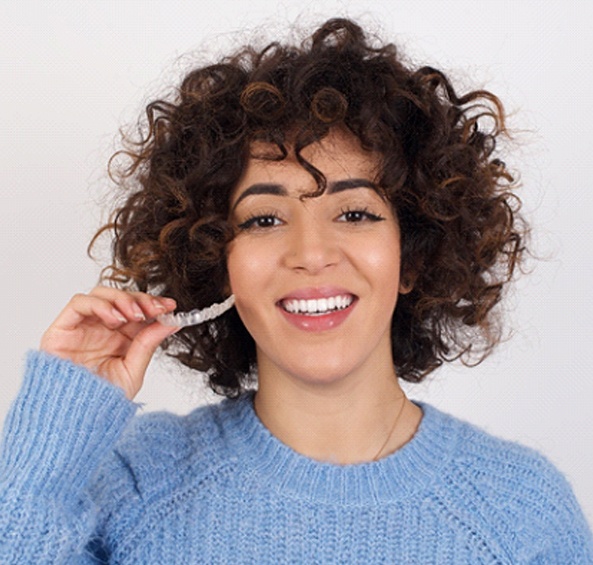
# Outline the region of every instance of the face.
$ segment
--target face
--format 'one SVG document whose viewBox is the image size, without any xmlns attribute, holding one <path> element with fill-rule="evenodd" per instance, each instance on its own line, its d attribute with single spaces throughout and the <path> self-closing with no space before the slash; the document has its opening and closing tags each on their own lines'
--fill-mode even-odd
<svg viewBox="0 0 593 565">
<path fill-rule="evenodd" d="M 390 206 L 373 187 L 378 167 L 378 155 L 363 151 L 355 137 L 334 131 L 321 141 L 304 149 L 301 155 L 325 175 L 327 182 L 326 192 L 318 197 L 298 198 L 317 189 L 314 178 L 292 158 L 280 161 L 252 158 L 231 198 L 231 219 L 238 234 L 229 246 L 227 259 L 230 284 L 240 317 L 256 343 L 260 388 L 268 378 L 288 378 L 310 383 L 322 384 L 354 376 L 393 369 L 390 336 L 390 323 L 400 288 L 400 235 L 397 221 Z"/>
</svg>

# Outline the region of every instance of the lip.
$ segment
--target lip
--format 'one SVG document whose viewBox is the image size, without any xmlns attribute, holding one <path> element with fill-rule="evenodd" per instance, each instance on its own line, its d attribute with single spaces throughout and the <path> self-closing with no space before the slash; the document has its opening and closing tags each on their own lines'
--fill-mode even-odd
<svg viewBox="0 0 593 565">
<path fill-rule="evenodd" d="M 358 300 L 357 296 L 341 287 L 327 286 L 325 287 L 312 287 L 300 289 L 294 291 L 277 301 L 276 305 L 282 315 L 290 324 L 303 331 L 310 332 L 323 332 L 339 327 L 350 316 L 357 304 Z M 325 314 L 312 316 L 298 313 L 291 313 L 285 310 L 280 303 L 284 300 L 293 299 L 312 299 L 327 298 L 340 295 L 348 295 L 353 297 L 353 301 L 349 306 L 341 310 L 332 311 Z"/>
</svg>

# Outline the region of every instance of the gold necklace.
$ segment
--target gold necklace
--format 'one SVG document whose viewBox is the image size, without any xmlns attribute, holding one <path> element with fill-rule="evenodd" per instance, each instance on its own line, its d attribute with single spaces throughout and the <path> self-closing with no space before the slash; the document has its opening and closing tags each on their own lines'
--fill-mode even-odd
<svg viewBox="0 0 593 565">
<path fill-rule="evenodd" d="M 377 453 L 373 458 L 372 461 L 377 461 L 382 454 L 393 434 L 396 428 L 398 422 L 403 411 L 405 404 L 406 398 L 405 393 L 402 397 L 402 402 L 400 407 L 398 411 L 391 429 L 387 437 L 381 447 Z"/>
</svg>

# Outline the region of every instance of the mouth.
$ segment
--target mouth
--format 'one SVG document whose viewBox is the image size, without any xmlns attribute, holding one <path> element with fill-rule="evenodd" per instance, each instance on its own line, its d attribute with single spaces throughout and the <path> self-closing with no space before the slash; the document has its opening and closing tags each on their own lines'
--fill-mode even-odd
<svg viewBox="0 0 593 565">
<path fill-rule="evenodd" d="M 315 317 L 323 316 L 344 310 L 351 306 L 356 299 L 355 295 L 349 294 L 338 294 L 338 295 L 320 298 L 301 299 L 293 298 L 282 299 L 278 303 L 281 309 L 290 314 L 294 314 Z"/>
</svg>

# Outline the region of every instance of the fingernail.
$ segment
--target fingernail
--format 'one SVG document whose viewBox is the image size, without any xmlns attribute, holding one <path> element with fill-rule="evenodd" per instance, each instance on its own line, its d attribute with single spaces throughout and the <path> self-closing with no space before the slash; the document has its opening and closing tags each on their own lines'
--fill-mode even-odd
<svg viewBox="0 0 593 565">
<path fill-rule="evenodd" d="M 120 322 L 126 323 L 128 321 L 123 314 L 114 308 L 112 309 L 112 313 L 116 319 L 117 318 Z"/>
<path fill-rule="evenodd" d="M 135 318 L 140 321 L 145 321 L 146 319 L 145 315 L 137 304 L 133 304 L 132 308 L 134 313 Z"/>
<path fill-rule="evenodd" d="M 154 307 L 159 310 L 161 311 L 165 311 L 166 309 L 164 305 L 159 301 L 155 299 L 152 302 Z"/>
</svg>

